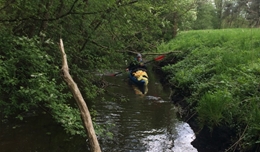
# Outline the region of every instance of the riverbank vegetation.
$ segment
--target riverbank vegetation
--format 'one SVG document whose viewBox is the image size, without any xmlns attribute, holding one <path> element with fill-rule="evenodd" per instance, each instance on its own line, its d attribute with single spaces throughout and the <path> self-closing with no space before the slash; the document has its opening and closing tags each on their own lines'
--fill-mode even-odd
<svg viewBox="0 0 260 152">
<path fill-rule="evenodd" d="M 101 1 L 89 0 L 55 1 L 51 0 L 31 1 L 19 0 L 15 1 L 1 0 L 0 5 L 0 76 L 1 80 L 0 95 L 0 114 L 2 122 L 16 118 L 23 121 L 26 116 L 31 115 L 36 115 L 42 112 L 49 114 L 71 135 L 85 135 L 79 112 L 70 92 L 63 80 L 61 69 L 61 57 L 58 44 L 61 37 L 63 40 L 71 75 L 78 85 L 88 105 L 95 101 L 97 97 L 103 95 L 105 88 L 99 74 L 112 69 L 114 73 L 118 68 L 125 69 L 125 60 L 134 53 L 154 50 L 161 41 L 166 41 L 174 37 L 177 33 L 177 29 L 172 27 L 178 23 L 164 18 L 169 14 L 173 12 L 178 13 L 186 12 L 186 16 L 177 18 L 180 22 L 191 15 L 190 10 L 196 5 L 188 1 L 182 1 L 179 3 L 166 3 L 158 1 L 148 1 L 126 0 L 121 1 L 113 0 L 105 0 Z M 95 123 L 96 133 L 100 135 L 107 132 Z M 95 108 L 91 107 L 92 116 L 95 116 Z M 173 5 L 179 6 L 181 9 L 170 7 Z M 184 7 L 188 4 L 193 7 Z"/>
<path fill-rule="evenodd" d="M 168 60 L 175 59 L 175 64 L 165 65 L 162 69 L 167 75 L 168 80 L 176 92 L 173 96 L 182 96 L 184 100 L 180 101 L 173 101 L 182 104 L 181 102 L 187 102 L 185 107 L 186 113 L 186 118 L 195 117 L 201 130 L 206 126 L 212 132 L 218 128 L 227 128 L 234 133 L 230 138 L 232 142 L 227 149 L 232 150 L 247 151 L 259 149 L 260 135 L 260 131 L 259 127 L 260 123 L 260 58 L 260 29 L 225 29 L 223 30 L 200 30 L 196 31 L 182 32 L 174 39 L 168 43 L 163 44 L 157 49 L 163 52 L 175 50 L 182 51 L 182 53 L 169 55 Z M 178 99 L 173 97 L 173 100 Z M 227 141 L 221 141 L 224 143 Z"/>
<path fill-rule="evenodd" d="M 251 36 L 244 39 L 237 39 L 250 32 L 245 29 L 240 31 L 240 36 L 237 32 L 231 31 L 226 35 L 221 34 L 209 35 L 215 31 L 203 31 L 199 34 L 193 31 L 185 33 L 184 31 L 206 29 L 238 28 L 259 27 L 259 2 L 255 0 L 248 2 L 241 0 L 214 0 L 214 2 L 206 0 L 104 0 L 81 0 L 61 1 L 47 0 L 35 1 L 17 0 L 13 1 L 5 0 L 0 0 L 0 76 L 1 80 L 0 93 L 0 113 L 1 123 L 16 119 L 23 121 L 26 116 L 35 115 L 42 113 L 50 114 L 54 120 L 62 126 L 70 135 L 85 135 L 79 112 L 70 92 L 63 80 L 61 69 L 61 57 L 58 45 L 60 37 L 63 40 L 71 75 L 78 85 L 88 106 L 104 94 L 106 89 L 101 77 L 97 75 L 106 71 L 115 71 L 125 69 L 125 60 L 129 60 L 132 55 L 139 52 L 149 59 L 145 54 L 156 53 L 157 46 L 163 43 L 158 50 L 182 51 L 174 56 L 174 61 L 181 61 L 173 67 L 168 66 L 163 69 L 167 72 L 175 74 L 170 82 L 180 88 L 189 88 L 189 92 L 198 104 L 198 108 L 193 110 L 198 112 L 201 124 L 207 125 L 211 128 L 222 123 L 226 115 L 232 118 L 237 117 L 236 121 L 246 125 L 255 121 L 253 114 L 243 121 L 239 111 L 232 111 L 232 116 L 224 113 L 223 108 L 234 105 L 240 108 L 244 104 L 248 104 L 248 109 L 239 109 L 253 112 L 252 102 L 257 102 L 256 89 L 251 92 L 251 86 L 256 85 L 256 81 L 250 80 L 258 73 L 257 54 L 255 48 L 259 45 L 253 30 Z M 208 107 L 207 99 L 216 95 L 220 96 L 225 95 L 223 99 L 230 103 L 222 107 L 214 108 L 209 122 L 203 108 Z M 96 134 L 108 136 L 107 131 L 94 122 Z M 241 106 L 232 102 L 235 98 L 243 101 Z M 251 126 L 239 128 L 246 128 L 247 132 L 258 130 Z M 215 88 L 209 92 L 205 92 L 210 88 L 214 87 L 216 83 L 223 90 Z M 92 116 L 95 116 L 95 107 L 91 107 Z M 167 42 L 174 38 L 175 46 Z M 202 50 L 210 49 L 215 50 L 210 53 Z M 224 53 L 222 46 L 226 46 L 225 50 L 230 50 Z M 247 136 L 244 140 L 252 138 L 257 138 Z M 232 76 L 237 71 L 239 75 Z M 231 124 L 231 120 L 224 123 Z M 251 95 L 253 98 L 244 98 Z M 191 68 L 190 74 L 186 72 Z M 219 111 L 218 116 L 214 111 Z M 206 102 L 198 102 L 205 99 Z M 235 63 L 239 64 L 232 68 Z M 233 82 L 235 78 L 238 82 Z M 244 63 L 247 58 L 248 62 Z"/>
</svg>

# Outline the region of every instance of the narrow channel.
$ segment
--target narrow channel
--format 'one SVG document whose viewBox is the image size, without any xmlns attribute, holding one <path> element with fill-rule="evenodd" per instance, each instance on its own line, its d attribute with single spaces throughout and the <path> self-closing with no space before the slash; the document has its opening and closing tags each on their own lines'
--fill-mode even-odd
<svg viewBox="0 0 260 152">
<path fill-rule="evenodd" d="M 115 84 L 108 87 L 108 91 L 121 98 L 129 99 L 123 102 L 121 101 L 115 100 L 119 98 L 111 97 L 108 92 L 106 95 L 106 101 L 99 101 L 95 102 L 96 109 L 98 109 L 98 114 L 95 119 L 98 124 L 103 124 L 107 126 L 110 126 L 109 131 L 113 134 L 113 138 L 103 137 L 99 137 L 100 145 L 103 152 L 197 152 L 197 149 L 192 146 L 191 142 L 196 138 L 194 133 L 187 123 L 179 121 L 176 115 L 176 110 L 170 98 L 170 89 L 161 85 L 157 76 L 152 72 L 148 72 L 149 78 L 148 92 L 146 95 L 142 95 L 135 87 L 128 83 L 126 74 L 124 73 L 115 77 L 109 76 L 104 76 L 104 79 L 111 84 Z M 22 151 L 53 152 L 63 151 L 70 152 L 85 152 L 89 150 L 85 141 L 87 140 L 80 137 L 72 137 L 66 134 L 64 130 L 52 120 L 49 114 L 35 115 L 32 113 L 22 121 L 17 120 L 13 121 L 1 120 L 0 125 L 0 152 L 18 152 Z"/>
<path fill-rule="evenodd" d="M 113 139 L 104 139 L 100 141 L 104 151 L 123 152 L 197 152 L 197 149 L 192 146 L 191 143 L 196 137 L 193 131 L 187 123 L 179 121 L 176 115 L 176 111 L 175 107 L 172 103 L 170 96 L 170 89 L 166 87 L 163 87 L 159 81 L 159 77 L 152 72 L 148 72 L 149 78 L 148 91 L 146 95 L 143 95 L 136 87 L 129 83 L 126 74 L 119 75 L 115 77 L 105 77 L 105 80 L 112 84 L 116 84 L 109 87 L 107 90 L 130 100 L 124 101 L 115 101 L 97 102 L 96 105 L 98 110 L 97 123 L 102 124 L 110 124 L 110 130 L 113 134 Z"/>
</svg>

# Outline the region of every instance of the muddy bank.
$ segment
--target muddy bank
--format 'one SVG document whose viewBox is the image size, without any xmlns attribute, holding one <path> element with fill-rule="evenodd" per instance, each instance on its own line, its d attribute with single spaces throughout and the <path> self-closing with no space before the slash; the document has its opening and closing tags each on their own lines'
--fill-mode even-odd
<svg viewBox="0 0 260 152">
<path fill-rule="evenodd" d="M 199 152 L 223 152 L 231 146 L 232 142 L 231 140 L 235 134 L 234 130 L 231 129 L 227 127 L 219 127 L 213 128 L 212 132 L 206 125 L 202 129 L 199 127 L 199 123 L 197 119 L 197 115 L 188 109 L 192 109 L 193 107 L 188 105 L 185 101 L 186 100 L 178 100 L 173 96 L 172 100 L 174 105 L 180 108 L 177 109 L 180 109 L 178 115 L 180 120 L 181 120 L 188 123 L 191 127 L 195 133 L 196 137 L 196 138 L 192 143 L 192 144 L 198 151 Z"/>
<path fill-rule="evenodd" d="M 190 109 L 192 109 L 197 105 L 191 105 L 186 102 L 185 98 L 189 96 L 191 92 L 188 91 L 190 90 L 183 90 L 176 88 L 176 87 L 169 84 L 167 78 L 166 80 L 167 76 L 162 72 L 161 67 L 164 65 L 156 65 L 153 69 L 159 76 L 160 74 L 160 81 L 163 85 L 167 85 L 171 87 L 172 91 L 171 96 L 172 103 L 176 106 L 178 110 L 177 114 L 180 120 L 188 123 L 196 134 L 196 138 L 192 143 L 192 144 L 198 151 L 199 152 L 225 152 L 231 145 L 232 147 L 232 141 L 230 141 L 234 138 L 235 134 L 234 130 L 227 127 L 219 127 L 213 128 L 212 132 L 207 126 L 204 126 L 201 130 L 201 127 L 199 127 L 199 123 L 197 120 L 197 116 L 195 112 Z"/>
</svg>

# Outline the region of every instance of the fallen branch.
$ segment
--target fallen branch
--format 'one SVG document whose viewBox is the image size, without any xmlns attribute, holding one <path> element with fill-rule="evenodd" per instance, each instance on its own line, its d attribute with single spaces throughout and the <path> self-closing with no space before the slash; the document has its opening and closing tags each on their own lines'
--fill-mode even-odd
<svg viewBox="0 0 260 152">
<path fill-rule="evenodd" d="M 62 68 L 64 79 L 67 83 L 70 89 L 73 94 L 74 98 L 75 99 L 81 114 L 81 118 L 82 120 L 87 133 L 88 139 L 88 140 L 90 143 L 90 148 L 92 152 L 101 152 L 101 150 L 96 136 L 94 128 L 92 122 L 91 116 L 85 101 L 84 100 L 79 89 L 78 88 L 77 84 L 76 84 L 69 73 L 69 69 L 67 61 L 66 53 L 65 53 L 62 39 L 60 39 L 60 48 L 62 55 Z"/>
<path fill-rule="evenodd" d="M 165 55 L 173 53 L 180 53 L 183 51 L 177 51 L 163 52 L 159 53 L 149 52 L 151 53 L 147 52 L 144 53 L 136 51 L 124 50 L 119 51 L 121 50 L 117 50 L 116 52 L 124 53 L 128 52 L 129 53 L 136 54 L 141 53 L 143 55 Z"/>
<path fill-rule="evenodd" d="M 248 124 L 247 124 L 242 134 L 236 142 L 226 150 L 224 151 L 226 152 L 230 151 L 234 146 L 234 150 L 232 151 L 235 151 L 237 146 L 241 140 L 246 136 L 244 135 L 248 127 Z"/>
<path fill-rule="evenodd" d="M 168 52 L 156 53 L 141 53 L 144 55 L 165 55 L 173 53 L 181 53 L 183 51 L 172 51 Z"/>
</svg>

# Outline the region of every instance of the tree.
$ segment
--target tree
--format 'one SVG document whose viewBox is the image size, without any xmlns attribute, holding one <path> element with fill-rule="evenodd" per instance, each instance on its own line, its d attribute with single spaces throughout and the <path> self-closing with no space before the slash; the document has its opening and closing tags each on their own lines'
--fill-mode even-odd
<svg viewBox="0 0 260 152">
<path fill-rule="evenodd" d="M 215 8 L 216 6 L 217 18 L 217 22 L 216 27 L 219 29 L 221 29 L 222 25 L 222 17 L 223 9 L 224 1 L 226 0 L 214 0 Z"/>
<path fill-rule="evenodd" d="M 215 24 L 214 19 L 216 19 L 215 9 L 214 8 L 211 2 L 203 1 L 199 1 L 198 4 L 196 11 L 197 12 L 196 19 L 193 24 L 193 29 L 213 29 L 215 27 L 214 22 Z"/>
<path fill-rule="evenodd" d="M 193 22 L 195 18 L 195 14 L 196 0 L 174 0 L 176 1 L 168 0 L 159 0 L 155 1 L 152 1 L 152 4 L 156 7 L 152 8 L 152 12 L 160 17 L 164 21 L 164 20 L 168 22 L 169 23 L 166 29 L 164 29 L 168 31 L 166 32 L 170 32 L 171 36 L 170 38 L 174 38 L 177 34 L 178 30 L 183 30 L 190 29 L 191 27 L 191 22 Z M 164 25 L 165 25 L 165 21 L 164 23 L 163 21 Z"/>
<path fill-rule="evenodd" d="M 112 67 L 120 67 L 127 55 L 131 51 L 138 51 L 143 52 L 155 49 L 158 44 L 163 40 L 162 33 L 161 19 L 157 16 L 150 12 L 151 3 L 146 1 L 128 0 L 107 0 L 99 1 L 93 0 L 81 1 L 77 0 L 69 1 L 38 0 L 30 2 L 25 0 L 7 1 L 9 0 L 0 0 L 0 29 L 1 33 L 0 52 L 0 60 L 1 66 L 0 70 L 1 78 L 3 84 L 0 88 L 0 107 L 2 116 L 8 118 L 13 117 L 17 117 L 22 120 L 25 113 L 30 111 L 39 112 L 39 108 L 52 115 L 55 120 L 62 125 L 67 132 L 73 135 L 81 135 L 85 136 L 84 129 L 79 116 L 79 112 L 76 105 L 70 102 L 71 96 L 66 86 L 63 82 L 60 72 L 60 55 L 57 50 L 56 42 L 62 37 L 67 48 L 67 60 L 71 64 L 70 71 L 83 95 L 87 104 L 94 102 L 95 98 L 103 93 L 104 88 L 100 87 L 98 83 L 100 78 L 93 74 Z"/>
<path fill-rule="evenodd" d="M 242 0 L 214 0 L 215 8 L 216 6 L 217 18 L 217 27 L 219 28 L 242 27 L 246 27 L 251 26 L 248 24 L 250 24 L 257 27 L 258 23 L 259 11 L 259 1 L 255 0 L 248 1 Z"/>
<path fill-rule="evenodd" d="M 260 27 L 260 1 L 258 0 L 252 0 L 247 3 L 246 4 L 248 8 L 247 11 L 248 15 L 247 13 L 247 18 L 250 22 L 250 26 L 253 27 Z"/>
<path fill-rule="evenodd" d="M 246 16 L 247 2 L 245 1 L 238 0 L 235 0 L 231 1 L 226 1 L 223 8 L 222 25 L 223 28 L 229 28 L 236 27 L 234 28 L 243 27 L 248 27 L 248 22 L 245 17 Z"/>
<path fill-rule="evenodd" d="M 60 40 L 60 48 L 62 56 L 62 67 L 64 78 L 72 92 L 77 104 L 80 111 L 82 120 L 87 133 L 88 138 L 90 142 L 90 148 L 92 152 L 101 152 L 101 150 L 94 130 L 92 121 L 90 113 L 88 108 L 83 98 L 81 93 L 73 79 L 69 73 L 69 69 L 67 61 L 67 57 L 65 52 L 63 42 L 61 38 Z"/>
</svg>

